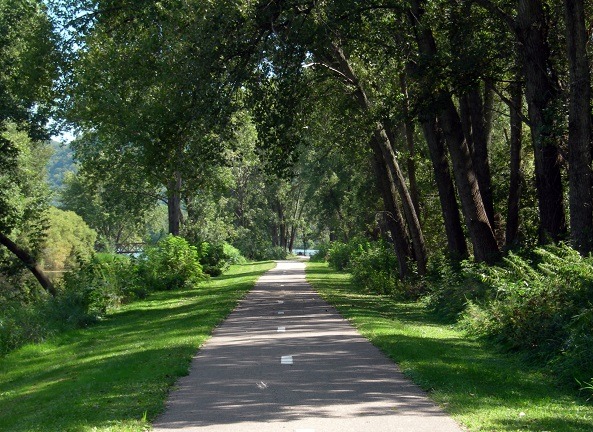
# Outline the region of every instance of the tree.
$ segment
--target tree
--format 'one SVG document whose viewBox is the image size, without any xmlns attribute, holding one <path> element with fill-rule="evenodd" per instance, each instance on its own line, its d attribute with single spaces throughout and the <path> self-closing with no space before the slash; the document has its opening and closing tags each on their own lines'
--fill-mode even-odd
<svg viewBox="0 0 593 432">
<path fill-rule="evenodd" d="M 17 231 L 26 232 L 30 223 L 33 227 L 34 237 L 40 232 L 43 210 L 47 204 L 47 195 L 39 189 L 38 177 L 29 171 L 31 165 L 27 165 L 30 151 L 40 139 L 48 137 L 44 128 L 51 110 L 53 84 L 57 69 L 56 40 L 51 23 L 42 2 L 33 0 L 8 0 L 0 3 L 0 100 L 0 182 L 4 184 L 0 189 L 0 242 L 31 271 L 46 290 L 55 295 L 54 288 L 37 264 L 35 255 L 26 246 L 18 244 L 11 238 Z M 26 135 L 20 134 L 16 130 L 26 131 Z M 38 239 L 31 243 L 38 244 Z"/>
<path fill-rule="evenodd" d="M 144 170 L 140 169 L 138 150 L 134 147 L 120 148 L 117 143 L 103 141 L 88 133 L 69 144 L 74 150 L 75 158 L 79 164 L 78 173 L 70 173 L 65 177 L 64 186 L 60 194 L 60 207 L 65 210 L 71 210 L 81 216 L 90 227 L 97 231 L 103 247 L 140 239 L 144 236 L 145 223 L 150 212 L 156 206 L 161 194 L 160 186 L 146 177 Z"/>
<path fill-rule="evenodd" d="M 540 220 L 540 241 L 559 240 L 566 231 L 566 220 L 563 201 L 563 192 L 560 165 L 559 139 L 561 132 L 561 94 L 557 71 L 551 57 L 551 50 L 548 38 L 551 18 L 548 7 L 540 0 L 517 0 L 515 11 L 508 12 L 491 0 L 475 0 L 475 2 L 488 10 L 501 20 L 516 38 L 525 81 L 525 95 L 528 107 L 530 129 L 535 158 L 536 180 Z"/>
<path fill-rule="evenodd" d="M 39 254 L 43 245 L 46 222 L 46 211 L 48 207 L 50 196 L 49 188 L 45 182 L 45 167 L 50 155 L 47 146 L 42 142 L 31 140 L 26 132 L 18 132 L 15 125 L 9 125 L 8 130 L 0 137 L 10 143 L 11 147 L 15 152 L 14 158 L 8 166 L 0 172 L 0 243 L 10 251 L 35 277 L 43 288 L 54 296 L 56 291 L 48 277 L 44 273 L 38 261 Z M 10 260 L 5 254 L 0 257 L 4 270 L 12 266 Z"/>
<path fill-rule="evenodd" d="M 591 188 L 593 186 L 592 161 L 591 110 L 591 90 L 590 67 L 586 48 L 588 36 L 585 21 L 585 6 L 583 0 L 564 0 L 566 26 L 567 54 L 569 65 L 570 90 L 569 98 L 568 152 L 569 156 L 569 194 L 571 235 L 574 247 L 584 255 L 593 251 L 593 202 Z"/>
<path fill-rule="evenodd" d="M 210 32 L 212 10 L 198 2 L 123 3 L 116 8 L 106 1 L 97 1 L 90 4 L 71 2 L 70 6 L 79 17 L 81 31 L 85 31 L 82 45 L 73 55 L 73 71 L 70 77 L 68 89 L 70 104 L 67 115 L 70 120 L 86 131 L 94 131 L 101 141 L 111 141 L 123 154 L 129 146 L 136 150 L 139 167 L 150 180 L 159 183 L 167 192 L 167 202 L 169 210 L 169 232 L 179 234 L 182 215 L 181 204 L 194 187 L 192 180 L 204 178 L 198 169 L 210 164 L 221 164 L 222 150 L 216 137 L 210 133 L 216 126 L 224 123 L 233 106 L 232 100 L 227 97 L 226 65 L 221 62 Z"/>
</svg>

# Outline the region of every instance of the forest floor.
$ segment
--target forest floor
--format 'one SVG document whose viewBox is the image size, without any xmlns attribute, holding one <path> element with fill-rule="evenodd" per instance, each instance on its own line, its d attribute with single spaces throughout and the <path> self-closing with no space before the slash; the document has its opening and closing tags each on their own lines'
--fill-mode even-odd
<svg viewBox="0 0 593 432">
<path fill-rule="evenodd" d="M 326 301 L 330 303 L 379 349 L 398 364 L 403 372 L 429 393 L 430 397 L 470 431 L 517 432 L 521 431 L 582 432 L 593 430 L 593 403 L 577 395 L 573 389 L 559 387 L 549 371 L 531 366 L 521 355 L 500 353 L 493 347 L 468 337 L 454 326 L 442 323 L 421 304 L 397 301 L 391 297 L 362 291 L 351 283 L 349 274 L 333 271 L 324 263 L 309 263 L 307 267 L 307 279 Z"/>
</svg>

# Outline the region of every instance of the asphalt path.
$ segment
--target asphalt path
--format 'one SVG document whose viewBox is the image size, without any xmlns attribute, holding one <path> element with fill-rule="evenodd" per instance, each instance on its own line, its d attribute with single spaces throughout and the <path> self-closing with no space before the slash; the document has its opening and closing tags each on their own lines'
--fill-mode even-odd
<svg viewBox="0 0 593 432">
<path fill-rule="evenodd" d="M 166 411 L 153 423 L 156 432 L 174 431 L 259 432 L 278 431 L 301 432 L 367 431 L 376 432 L 462 432 L 461 428 L 428 399 L 425 393 L 401 374 L 396 365 L 363 337 L 329 305 L 316 294 L 305 280 L 304 262 L 283 261 L 259 279 L 254 288 L 240 303 L 233 313 L 215 330 L 211 339 L 199 350 L 192 363 L 189 375 L 181 379 L 169 398 Z"/>
</svg>

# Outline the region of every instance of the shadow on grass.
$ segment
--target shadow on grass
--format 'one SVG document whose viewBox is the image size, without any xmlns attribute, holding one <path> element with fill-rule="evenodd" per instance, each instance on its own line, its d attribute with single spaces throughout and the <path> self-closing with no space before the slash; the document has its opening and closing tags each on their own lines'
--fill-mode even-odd
<svg viewBox="0 0 593 432">
<path fill-rule="evenodd" d="M 168 390 L 178 377 L 186 374 L 191 360 L 197 349 L 209 336 L 213 328 L 223 320 L 253 285 L 256 278 L 264 272 L 265 268 L 255 269 L 262 262 L 243 266 L 224 278 L 213 278 L 212 282 L 194 290 L 173 291 L 153 293 L 147 300 L 125 306 L 102 322 L 89 328 L 64 333 L 44 344 L 26 346 L 0 359 L 0 430 L 20 432 L 31 431 L 57 431 L 110 428 L 114 430 L 141 430 L 146 423 L 142 420 L 145 414 L 148 421 L 162 411 Z"/>
<path fill-rule="evenodd" d="M 350 281 L 350 275 L 345 272 L 338 272 L 322 264 L 316 263 L 307 267 L 307 280 L 321 291 L 320 294 L 327 298 L 331 295 L 331 301 L 338 309 L 345 307 L 351 310 L 363 311 L 368 316 L 373 316 L 390 319 L 395 319 L 409 323 L 416 323 L 424 325 L 436 325 L 440 326 L 448 323 L 441 318 L 435 315 L 428 313 L 422 305 L 416 302 L 408 301 L 401 301 L 386 295 L 380 295 L 362 289 L 353 285 Z"/>
<path fill-rule="evenodd" d="M 351 320 L 368 339 L 401 367 L 404 372 L 423 388 L 432 393 L 435 399 L 446 406 L 447 411 L 477 430 L 516 431 L 593 431 L 593 406 L 572 393 L 556 386 L 554 379 L 546 370 L 530 366 L 518 355 L 499 353 L 494 349 L 462 334 L 434 317 L 421 304 L 399 302 L 391 298 L 364 292 L 352 285 L 347 274 L 337 273 L 326 266 L 317 264 L 307 267 L 307 278 L 329 303 L 334 304 L 343 316 Z M 527 415 L 519 416 L 524 410 Z"/>
</svg>

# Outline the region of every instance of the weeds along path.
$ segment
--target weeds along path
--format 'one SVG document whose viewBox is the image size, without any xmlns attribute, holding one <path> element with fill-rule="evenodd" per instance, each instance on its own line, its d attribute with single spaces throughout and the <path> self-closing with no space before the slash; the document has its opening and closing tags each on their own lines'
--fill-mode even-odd
<svg viewBox="0 0 593 432">
<path fill-rule="evenodd" d="M 303 432 L 352 431 L 460 432 L 461 428 L 434 405 L 419 388 L 402 375 L 394 364 L 364 338 L 330 306 L 319 297 L 305 280 L 304 262 L 283 261 L 260 278 L 255 287 L 223 324 L 215 330 L 212 337 L 194 358 L 189 375 L 180 380 L 176 390 L 171 393 L 166 412 L 155 421 L 154 430 L 158 432 L 174 431 L 299 431 Z"/>
</svg>

